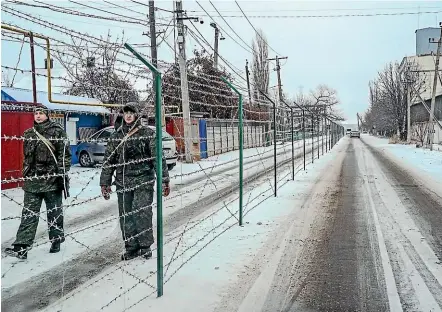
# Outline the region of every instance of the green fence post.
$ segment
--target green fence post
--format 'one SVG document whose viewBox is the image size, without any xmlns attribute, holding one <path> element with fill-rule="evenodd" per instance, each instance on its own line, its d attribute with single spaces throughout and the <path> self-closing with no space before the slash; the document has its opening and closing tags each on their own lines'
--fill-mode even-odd
<svg viewBox="0 0 442 312">
<path fill-rule="evenodd" d="M 157 207 L 157 294 L 159 298 L 163 295 L 163 225 L 162 202 L 162 160 L 162 123 L 161 104 L 162 79 L 161 74 L 156 67 L 149 63 L 146 59 L 133 49 L 131 45 L 125 43 L 125 48 L 129 50 L 133 54 L 154 73 L 155 78 L 154 82 L 155 90 L 155 103 L 156 137 L 156 160 L 157 170 L 156 175 Z"/>
<path fill-rule="evenodd" d="M 242 226 L 243 222 L 243 142 L 243 106 L 242 95 L 226 78 L 222 77 L 221 78 L 234 92 L 238 94 L 239 98 L 238 117 L 239 115 L 239 181 L 240 192 L 239 197 L 239 225 Z"/>
</svg>

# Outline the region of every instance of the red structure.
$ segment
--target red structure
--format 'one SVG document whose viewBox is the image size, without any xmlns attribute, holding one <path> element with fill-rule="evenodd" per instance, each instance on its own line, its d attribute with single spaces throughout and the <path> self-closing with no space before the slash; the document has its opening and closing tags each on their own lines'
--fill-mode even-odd
<svg viewBox="0 0 442 312">
<path fill-rule="evenodd" d="M 175 138 L 176 143 L 177 153 L 180 155 L 178 159 L 180 160 L 185 153 L 184 134 L 184 125 L 183 118 L 179 117 L 175 118 L 166 117 L 166 132 Z M 192 132 L 192 139 L 191 154 L 195 160 L 200 160 L 200 153 L 198 124 L 198 119 L 194 118 L 191 118 Z"/>
<path fill-rule="evenodd" d="M 14 179 L 22 177 L 23 149 L 23 140 L 13 139 L 9 137 L 22 137 L 25 130 L 33 126 L 33 112 L 29 111 L 3 110 L 5 101 L 1 101 L 3 105 L 1 113 L 1 131 L 2 135 L 1 146 L 1 180 L 14 178 Z M 20 186 L 22 183 L 15 182 L 9 183 L 1 184 L 1 189 L 8 189 Z M 8 136 L 8 140 L 4 138 Z M 18 103 L 12 103 L 15 105 Z"/>
</svg>

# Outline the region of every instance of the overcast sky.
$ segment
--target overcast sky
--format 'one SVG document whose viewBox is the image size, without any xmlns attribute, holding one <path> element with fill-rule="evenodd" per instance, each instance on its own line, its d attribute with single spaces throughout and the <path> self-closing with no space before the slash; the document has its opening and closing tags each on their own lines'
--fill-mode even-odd
<svg viewBox="0 0 442 312">
<path fill-rule="evenodd" d="M 283 90 L 290 95 L 294 95 L 302 88 L 306 93 L 320 84 L 325 84 L 337 90 L 341 103 L 341 108 L 350 123 L 356 122 L 356 112 L 363 113 L 368 107 L 368 83 L 388 62 L 401 61 L 403 57 L 415 54 L 415 30 L 419 28 L 437 27 L 442 15 L 442 1 L 427 2 L 423 1 L 408 2 L 392 1 L 371 2 L 361 1 L 334 2 L 328 1 L 317 2 L 281 1 L 240 1 L 239 4 L 249 18 L 254 27 L 263 30 L 271 47 L 269 51 L 271 58 L 276 55 L 289 57 L 286 61 L 281 61 Z M 199 1 L 224 31 L 223 34 L 226 39 L 220 42 L 219 53 L 234 66 L 236 71 L 244 76 L 245 59 L 251 60 L 251 55 L 246 46 L 237 36 L 250 45 L 255 32 L 234 1 L 214 1 L 213 3 L 237 34 L 233 32 L 219 16 L 208 1 Z M 29 13 L 46 21 L 95 36 L 103 35 L 110 31 L 113 36 L 121 35 L 123 29 L 128 42 L 136 44 L 149 43 L 149 38 L 141 34 L 149 29 L 140 25 L 67 15 L 40 8 L 33 8 L 1 1 L 3 5 Z M 114 8 L 110 2 L 88 1 L 83 3 L 119 14 L 145 20 L 149 7 L 129 1 L 113 2 L 126 8 Z M 13 16 L 2 11 L 2 21 L 67 41 L 69 37 L 63 34 Z M 16 67 L 21 44 L 2 41 L 2 65 Z M 168 45 L 162 42 L 158 54 L 159 58 L 168 61 L 173 61 L 173 35 L 172 28 L 168 28 Z M 61 1 L 45 2 L 85 13 L 100 15 L 110 14 L 87 8 L 76 3 Z M 214 30 L 210 27 L 211 17 L 203 17 L 204 24 L 194 24 L 213 46 Z M 196 2 L 184 0 L 183 5 L 189 16 L 206 16 Z M 16 78 L 18 82 L 17 86 L 31 89 L 31 76 L 18 74 Z M 29 48 L 25 46 L 18 67 L 29 69 Z M 163 11 L 157 11 L 158 23 L 168 24 L 171 20 L 171 14 Z M 189 56 L 194 48 L 199 47 L 195 39 L 187 35 L 187 50 Z M 156 6 L 168 10 L 173 10 L 173 1 L 155 1 Z M 37 49 L 37 67 L 43 67 L 44 51 Z M 271 71 L 271 86 L 276 85 L 276 72 Z M 64 75 L 62 68 L 56 64 L 54 74 Z M 45 82 L 39 78 L 38 89 L 45 90 Z M 143 53 L 150 54 L 149 47 L 138 47 Z M 197 32 L 188 20 L 186 23 L 192 31 Z M 229 35 L 245 47 L 239 46 Z M 398 14 L 402 15 L 375 15 L 378 14 Z M 369 16 L 347 16 L 349 15 L 371 15 Z M 167 29 L 159 25 L 157 29 Z M 429 14 L 423 12 L 439 12 Z M 410 15 L 411 12 L 420 14 Z"/>
</svg>

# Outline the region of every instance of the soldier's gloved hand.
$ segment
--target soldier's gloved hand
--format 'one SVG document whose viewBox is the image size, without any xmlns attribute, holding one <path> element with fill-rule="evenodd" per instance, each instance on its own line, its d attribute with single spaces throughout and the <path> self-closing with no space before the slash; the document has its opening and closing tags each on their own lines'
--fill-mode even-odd
<svg viewBox="0 0 442 312">
<path fill-rule="evenodd" d="M 170 192 L 170 188 L 169 183 L 163 183 L 163 196 L 167 197 L 168 195 L 169 197 Z"/>
<path fill-rule="evenodd" d="M 110 186 L 103 186 L 105 185 L 101 186 L 101 190 L 102 196 L 103 196 L 105 200 L 109 200 L 110 198 L 111 188 Z"/>
</svg>

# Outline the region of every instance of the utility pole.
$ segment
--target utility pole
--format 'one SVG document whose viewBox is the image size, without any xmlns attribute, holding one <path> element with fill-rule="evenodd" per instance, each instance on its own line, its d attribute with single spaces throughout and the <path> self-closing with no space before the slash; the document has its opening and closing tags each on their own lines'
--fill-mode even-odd
<svg viewBox="0 0 442 312">
<path fill-rule="evenodd" d="M 177 20 L 177 41 L 179 53 L 178 53 L 181 83 L 182 100 L 183 118 L 184 137 L 185 153 L 185 159 L 186 163 L 192 163 L 191 148 L 191 122 L 190 115 L 189 94 L 187 77 L 187 73 L 185 43 L 185 35 L 183 17 L 182 0 L 175 1 L 176 6 Z"/>
<path fill-rule="evenodd" d="M 407 86 L 407 142 L 409 143 L 411 140 L 411 89 L 410 82 L 408 82 L 406 86 Z"/>
<path fill-rule="evenodd" d="M 437 43 L 438 43 L 436 55 L 434 75 L 432 93 L 431 106 L 429 122 L 430 132 L 430 149 L 432 152 L 433 148 L 434 132 L 435 132 L 433 120 L 434 118 L 435 102 L 436 92 L 438 80 L 438 73 L 439 65 L 440 53 L 442 41 L 442 23 L 440 23 L 441 32 L 440 33 L 440 37 Z M 434 38 L 432 41 L 431 40 L 431 38 L 430 41 L 431 42 L 435 42 Z"/>
<path fill-rule="evenodd" d="M 157 69 L 157 50 L 156 35 L 155 14 L 155 9 L 154 2 L 153 0 L 149 0 L 148 7 L 149 5 L 149 21 L 150 29 L 151 49 L 151 53 L 152 63 Z"/>
<path fill-rule="evenodd" d="M 278 83 L 278 90 L 280 102 L 283 98 L 282 87 L 281 81 L 280 70 L 280 62 L 278 62 L 282 59 L 288 59 L 288 57 L 280 57 L 276 56 L 275 58 L 271 58 L 267 60 L 270 61 L 275 60 L 276 62 L 276 67 Z"/>
<path fill-rule="evenodd" d="M 245 68 L 246 72 L 246 76 L 248 92 L 249 100 L 249 104 L 252 104 L 252 99 L 251 94 L 250 83 L 249 78 L 250 74 L 248 66 L 248 60 L 246 60 L 246 64 Z"/>
<path fill-rule="evenodd" d="M 214 50 L 214 68 L 217 69 L 218 65 L 218 48 L 219 34 L 219 30 L 217 26 L 213 21 L 211 24 L 210 22 L 211 28 L 212 26 L 215 30 Z"/>
<path fill-rule="evenodd" d="M 270 61 L 275 60 L 276 62 L 276 66 L 278 85 L 278 93 L 279 101 L 280 103 L 283 99 L 282 86 L 281 82 L 280 69 L 280 62 L 278 62 L 282 59 L 288 59 L 288 57 L 280 57 L 276 56 L 275 58 L 271 58 L 267 60 Z M 276 113 L 276 112 L 277 111 L 273 112 Z"/>
<path fill-rule="evenodd" d="M 357 112 L 357 119 L 358 127 L 358 131 L 360 131 L 360 127 L 359 116 Z"/>
<path fill-rule="evenodd" d="M 153 0 L 149 0 L 148 6 L 149 8 L 149 22 L 150 28 L 151 50 L 151 61 L 154 67 L 158 69 L 157 44 L 157 40 L 156 42 L 157 37 L 155 21 L 155 7 L 154 2 Z M 162 106 L 162 117 L 160 121 L 156 121 L 156 122 L 160 122 L 163 128 L 165 125 L 165 112 L 163 104 Z M 153 73 L 153 81 L 154 79 L 152 92 L 157 96 L 156 89 L 157 91 L 156 85 L 157 81 L 154 77 L 158 74 L 157 73 Z"/>
</svg>

